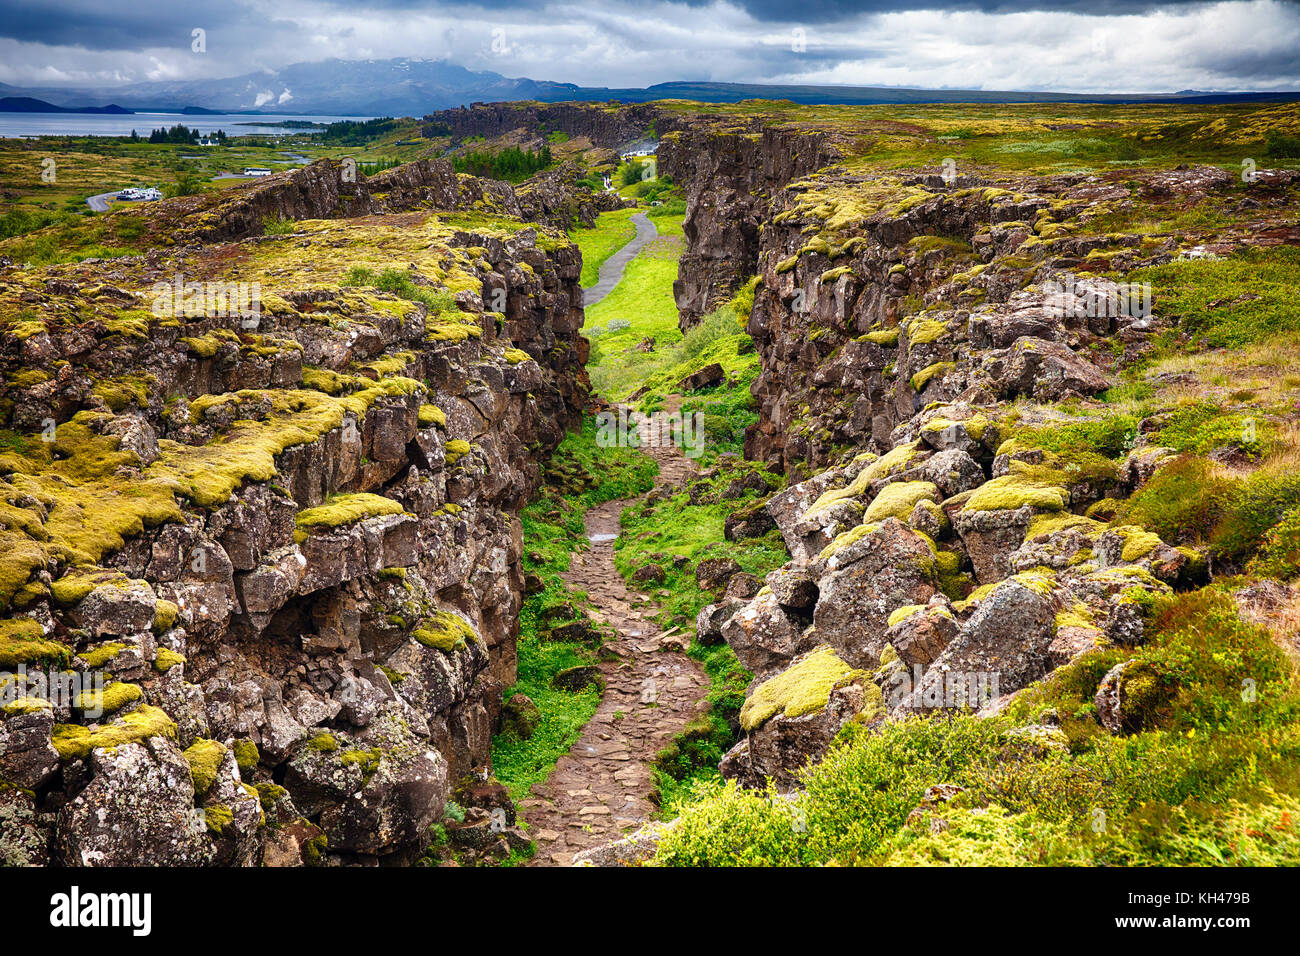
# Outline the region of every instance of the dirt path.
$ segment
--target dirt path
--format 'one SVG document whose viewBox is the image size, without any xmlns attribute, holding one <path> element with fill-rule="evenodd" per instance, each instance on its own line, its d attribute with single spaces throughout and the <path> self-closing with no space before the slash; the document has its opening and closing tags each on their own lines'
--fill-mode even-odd
<svg viewBox="0 0 1300 956">
<path fill-rule="evenodd" d="M 636 228 L 635 237 L 600 265 L 597 283 L 583 291 L 583 308 L 593 306 L 611 292 L 622 279 L 626 266 L 639 252 L 642 248 L 658 236 L 658 230 L 646 214 L 638 211 L 629 218 Z"/>
<path fill-rule="evenodd" d="M 640 499 L 628 499 L 602 504 L 586 513 L 586 530 L 591 546 L 588 552 L 574 554 L 565 582 L 572 588 L 586 591 L 597 608 L 592 617 L 615 628 L 618 638 L 604 647 L 618 656 L 600 665 L 607 687 L 597 710 L 570 751 L 558 761 L 550 778 L 519 804 L 538 848 L 530 866 L 569 865 L 575 852 L 618 839 L 652 819 L 656 809 L 650 802 L 651 763 L 658 752 L 703 708 L 709 680 L 697 663 L 680 651 L 662 646 L 677 637 L 689 643 L 690 634 L 663 632 L 653 623 L 654 605 L 646 595 L 628 590 L 614 564 L 613 540 L 618 536 L 620 511 Z M 661 467 L 658 485 L 678 484 L 694 467 L 676 448 L 649 448 Z"/>
</svg>

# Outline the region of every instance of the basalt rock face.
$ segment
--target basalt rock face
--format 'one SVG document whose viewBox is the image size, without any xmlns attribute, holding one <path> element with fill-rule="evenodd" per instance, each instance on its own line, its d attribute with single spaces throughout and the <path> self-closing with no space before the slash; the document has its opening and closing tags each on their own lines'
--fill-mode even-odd
<svg viewBox="0 0 1300 956">
<path fill-rule="evenodd" d="M 476 103 L 470 106 L 436 112 L 425 116 L 425 136 L 445 135 L 449 131 L 455 137 L 479 136 L 493 138 L 522 128 L 534 131 L 563 132 L 572 137 L 586 137 L 596 146 L 614 149 L 645 138 L 649 129 L 656 125 L 661 135 L 665 130 L 663 123 L 671 124 L 675 115 L 653 104 L 626 106 L 615 110 L 599 105 L 564 104 Z"/>
<path fill-rule="evenodd" d="M 616 192 L 604 191 L 594 192 L 576 183 L 583 174 L 581 166 L 574 162 L 565 162 L 552 169 L 537 174 L 516 188 L 522 218 L 561 231 L 577 226 L 594 227 L 598 213 L 635 206 L 635 201 L 623 199 Z"/>
<path fill-rule="evenodd" d="M 523 587 L 519 510 L 532 494 L 545 459 L 588 400 L 577 248 L 527 227 L 472 229 L 425 212 L 298 222 L 293 235 L 189 246 L 106 262 L 0 272 L 0 302 L 28 319 L 0 336 L 1 405 L 9 428 L 2 475 L 0 661 L 5 692 L 0 712 L 0 789 L 6 821 L 0 861 L 75 865 L 289 865 L 412 860 L 421 853 L 452 787 L 490 768 L 489 746 L 504 689 L 515 680 L 515 639 Z M 261 284 L 260 310 L 231 315 L 159 304 L 175 275 Z M 400 298 L 367 285 L 339 285 L 352 262 L 385 248 L 420 295 Z M 273 186 L 223 222 L 252 222 L 285 186 Z M 73 692 L 58 693 L 40 682 L 45 672 L 75 677 Z M 156 216 L 187 221 L 186 205 L 162 203 Z M 304 195 L 306 209 L 333 209 L 331 197 Z"/>
<path fill-rule="evenodd" d="M 449 160 L 418 160 L 367 177 L 357 166 L 324 159 L 302 168 L 270 176 L 228 190 L 179 199 L 169 205 L 169 212 L 179 217 L 178 240 L 206 242 L 235 240 L 264 234 L 268 222 L 307 219 L 346 218 L 424 208 L 447 210 L 487 208 L 504 215 L 520 217 L 522 211 L 513 190 L 507 183 L 458 175 Z"/>
<path fill-rule="evenodd" d="M 702 315 L 731 298 L 740 285 L 755 273 L 760 249 L 760 231 L 773 193 L 791 181 L 823 167 L 840 155 L 832 134 L 779 129 L 720 130 L 702 122 L 673 130 L 662 137 L 658 153 L 658 171 L 684 188 L 688 199 L 684 228 L 688 248 L 681 258 L 674 293 L 683 331 L 695 324 Z"/>
</svg>

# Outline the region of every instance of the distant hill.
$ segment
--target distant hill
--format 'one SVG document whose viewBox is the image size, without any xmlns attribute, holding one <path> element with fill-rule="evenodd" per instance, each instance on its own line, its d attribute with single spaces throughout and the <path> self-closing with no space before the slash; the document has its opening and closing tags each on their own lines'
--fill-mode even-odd
<svg viewBox="0 0 1300 956">
<path fill-rule="evenodd" d="M 57 106 L 43 100 L 25 96 L 16 97 L 0 97 L 0 112 L 19 113 L 67 113 L 130 115 L 133 111 L 114 104 L 101 107 L 80 107 L 74 108 Z"/>
<path fill-rule="evenodd" d="M 755 99 L 783 99 L 806 104 L 863 104 L 1086 102 L 1092 103 L 1278 101 L 1300 100 L 1300 92 L 1242 93 L 1190 90 L 1171 93 L 1084 94 L 1043 91 L 998 91 L 859 86 L 780 85 L 679 81 L 628 89 L 592 87 L 471 70 L 443 59 L 399 58 L 384 60 L 329 60 L 215 80 L 146 82 L 104 90 L 88 88 L 18 88 L 0 84 L 0 97 L 42 99 L 44 112 L 55 106 L 80 112 L 181 111 L 194 115 L 215 112 L 278 114 L 329 114 L 345 116 L 419 115 L 478 102 L 537 101 L 608 101 L 641 102 L 663 99 L 686 99 L 721 103 Z M 122 106 L 97 108 L 75 107 L 71 104 L 111 101 Z"/>
</svg>

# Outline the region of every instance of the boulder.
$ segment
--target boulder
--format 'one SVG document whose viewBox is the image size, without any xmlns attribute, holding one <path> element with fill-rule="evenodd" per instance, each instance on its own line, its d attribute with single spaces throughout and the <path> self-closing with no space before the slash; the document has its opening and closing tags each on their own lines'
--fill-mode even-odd
<svg viewBox="0 0 1300 956">
<path fill-rule="evenodd" d="M 90 761 L 90 781 L 83 790 L 60 811 L 58 819 L 58 851 L 62 863 L 72 866 L 190 866 L 208 864 L 215 853 L 202 814 L 196 813 L 190 766 L 175 743 L 164 737 L 151 737 L 144 740 L 92 751 Z"/>
<path fill-rule="evenodd" d="M 818 579 L 819 594 L 812 619 L 819 638 L 829 642 L 844 660 L 856 667 L 875 667 L 883 650 L 890 613 L 906 605 L 926 604 L 937 591 L 935 583 L 935 556 L 927 541 L 894 517 L 883 522 L 844 533 L 827 550 L 833 553 L 818 560 L 812 571 L 826 570 Z"/>
</svg>

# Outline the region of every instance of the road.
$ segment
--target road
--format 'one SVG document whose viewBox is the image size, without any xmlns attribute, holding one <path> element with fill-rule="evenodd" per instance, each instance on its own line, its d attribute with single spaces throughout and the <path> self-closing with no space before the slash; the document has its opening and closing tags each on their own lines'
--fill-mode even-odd
<svg viewBox="0 0 1300 956">
<path fill-rule="evenodd" d="M 629 218 L 636 228 L 636 237 L 611 256 L 600 266 L 597 283 L 583 291 L 583 307 L 591 307 L 609 294 L 622 278 L 625 267 L 645 245 L 658 236 L 657 229 L 645 213 L 638 212 Z"/>
<path fill-rule="evenodd" d="M 108 200 L 117 197 L 118 191 L 114 191 L 98 194 L 87 198 L 86 201 L 92 211 L 97 212 L 107 212 L 110 208 L 110 204 Z"/>
</svg>

